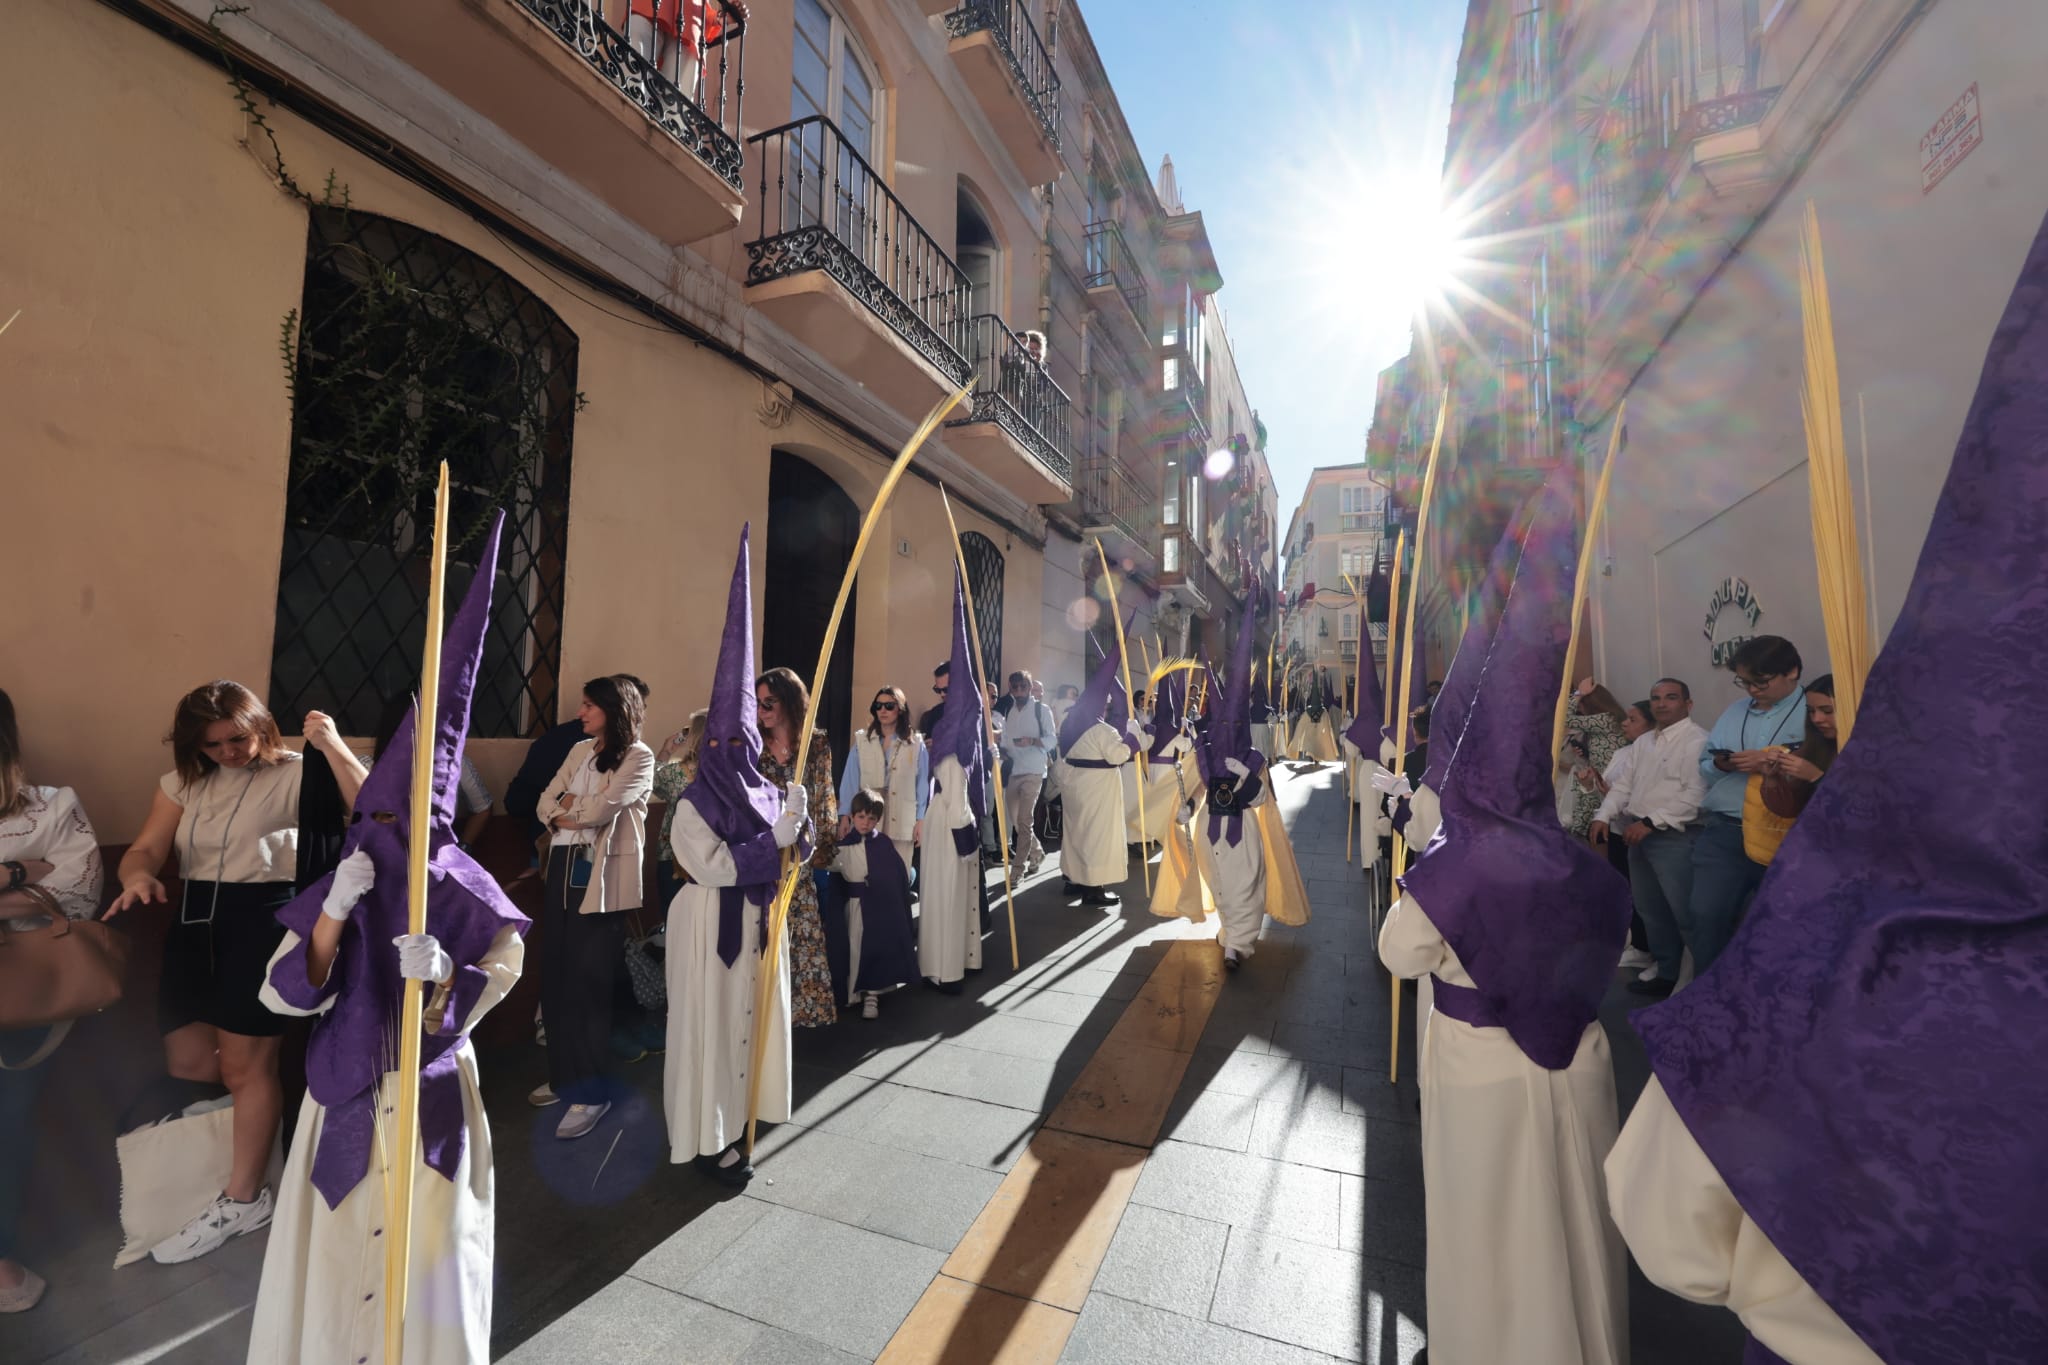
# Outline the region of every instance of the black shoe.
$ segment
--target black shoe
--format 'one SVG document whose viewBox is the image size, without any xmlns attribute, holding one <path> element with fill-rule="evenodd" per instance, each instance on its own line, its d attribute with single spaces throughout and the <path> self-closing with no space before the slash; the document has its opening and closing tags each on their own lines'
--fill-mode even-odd
<svg viewBox="0 0 2048 1365">
<path fill-rule="evenodd" d="M 963 981 L 943 982 L 933 978 L 924 978 L 925 985 L 947 995 L 960 995 L 963 990 Z"/>
<path fill-rule="evenodd" d="M 1113 892 L 1098 888 L 1091 888 L 1083 893 L 1081 900 L 1082 906 L 1101 908 L 1115 907 L 1121 904 L 1121 897 Z"/>
<path fill-rule="evenodd" d="M 1627 988 L 1631 993 L 1659 999 L 1669 998 L 1677 985 L 1675 981 L 1659 977 L 1648 981 L 1637 980 L 1629 982 Z"/>
<path fill-rule="evenodd" d="M 1082 889 L 1069 881 L 1062 880 L 1061 898 L 1071 898 L 1082 894 Z"/>
<path fill-rule="evenodd" d="M 713 1155 L 699 1155 L 693 1159 L 693 1165 L 716 1182 L 736 1190 L 745 1188 L 754 1175 L 754 1168 L 744 1159 L 731 1165 L 721 1166 L 719 1162 L 724 1153 Z"/>
</svg>

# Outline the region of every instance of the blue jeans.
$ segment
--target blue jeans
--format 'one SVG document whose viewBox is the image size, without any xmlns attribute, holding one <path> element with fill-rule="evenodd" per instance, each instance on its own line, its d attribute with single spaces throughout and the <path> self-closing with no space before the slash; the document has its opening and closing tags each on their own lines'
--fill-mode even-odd
<svg viewBox="0 0 2048 1365">
<path fill-rule="evenodd" d="M 1694 832 L 1690 829 L 1674 831 L 1659 829 L 1628 849 L 1628 864 L 1631 889 L 1661 981 L 1677 982 L 1687 938 L 1684 927 L 1688 924 L 1694 883 Z"/>
<path fill-rule="evenodd" d="M 1743 913 L 1767 869 L 1748 858 L 1744 848 L 1741 820 L 1714 812 L 1704 812 L 1693 846 L 1693 878 L 1689 913 L 1680 912 L 1680 928 L 1693 953 L 1695 972 L 1702 975 L 1727 946 Z"/>
<path fill-rule="evenodd" d="M 0 1259 L 14 1259 L 18 1251 L 18 1230 L 31 1170 L 36 1134 L 33 1119 L 37 1098 L 52 1059 L 25 1070 L 0 1070 Z M 40 1027 L 0 1033 L 0 1057 L 19 1059 L 29 1056 L 42 1043 L 47 1031 Z"/>
</svg>

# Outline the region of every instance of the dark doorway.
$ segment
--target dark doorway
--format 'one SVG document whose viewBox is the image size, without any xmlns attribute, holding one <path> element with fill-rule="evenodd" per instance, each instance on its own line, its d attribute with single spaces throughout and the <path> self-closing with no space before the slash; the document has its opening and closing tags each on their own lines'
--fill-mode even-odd
<svg viewBox="0 0 2048 1365">
<path fill-rule="evenodd" d="M 837 591 L 858 536 L 861 517 L 857 505 L 827 474 L 797 455 L 779 450 L 772 452 L 764 577 L 765 597 L 761 667 L 789 666 L 809 687 Z M 842 620 L 822 694 L 813 699 L 812 725 L 824 729 L 831 743 L 835 766 L 849 752 L 852 712 L 852 668 L 857 591 Z"/>
</svg>

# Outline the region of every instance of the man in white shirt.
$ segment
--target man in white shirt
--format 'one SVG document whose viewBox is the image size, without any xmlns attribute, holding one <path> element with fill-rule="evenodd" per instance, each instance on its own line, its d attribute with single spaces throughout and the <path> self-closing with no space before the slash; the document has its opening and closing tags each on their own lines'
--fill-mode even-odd
<svg viewBox="0 0 2048 1365">
<path fill-rule="evenodd" d="M 1708 734 L 1689 718 L 1693 702 L 1685 682 L 1667 677 L 1656 682 L 1649 697 L 1655 729 L 1637 739 L 1590 826 L 1590 836 L 1597 847 L 1613 836 L 1627 842 L 1631 889 L 1657 969 L 1654 979 L 1629 983 L 1632 992 L 1663 999 L 1676 987 L 1687 941 L 1692 883 L 1692 831 L 1707 787 L 1699 762 Z"/>
<path fill-rule="evenodd" d="M 1008 707 L 999 741 L 1005 762 L 1004 802 L 1011 829 L 1014 856 L 1027 876 L 1037 872 L 1044 854 L 1035 834 L 1034 818 L 1049 765 L 1050 752 L 1057 746 L 1057 729 L 1049 706 L 1033 697 L 1034 680 L 1028 672 L 1018 671 L 1009 674 Z"/>
</svg>

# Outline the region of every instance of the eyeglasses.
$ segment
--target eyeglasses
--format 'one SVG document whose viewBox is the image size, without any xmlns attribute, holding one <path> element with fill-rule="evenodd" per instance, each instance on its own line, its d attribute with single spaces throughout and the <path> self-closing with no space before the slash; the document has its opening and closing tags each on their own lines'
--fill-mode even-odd
<svg viewBox="0 0 2048 1365">
<path fill-rule="evenodd" d="M 1735 686 L 1743 690 L 1754 693 L 1765 689 L 1782 674 L 1770 674 L 1758 679 L 1745 679 L 1739 676 L 1735 677 L 1732 681 Z"/>
</svg>

